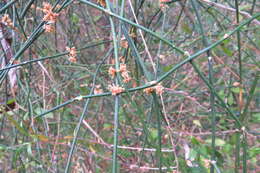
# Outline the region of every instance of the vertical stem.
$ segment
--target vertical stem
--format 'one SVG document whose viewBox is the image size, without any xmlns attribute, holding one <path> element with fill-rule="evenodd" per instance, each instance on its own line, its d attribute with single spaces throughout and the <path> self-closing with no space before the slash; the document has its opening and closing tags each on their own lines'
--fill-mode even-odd
<svg viewBox="0 0 260 173">
<path fill-rule="evenodd" d="M 86 99 L 88 100 L 85 102 L 84 108 L 80 117 L 79 122 L 78 122 L 76 127 L 74 131 L 74 137 L 72 142 L 71 147 L 68 158 L 65 170 L 65 173 L 69 173 L 70 172 L 70 168 L 71 162 L 75 147 L 76 147 L 76 143 L 77 141 L 78 135 L 82 122 L 83 121 L 85 116 L 86 116 L 86 113 L 88 109 L 88 105 L 90 101 L 90 99 Z"/>
<path fill-rule="evenodd" d="M 118 141 L 118 127 L 119 123 L 118 119 L 119 107 L 119 96 L 116 96 L 115 99 L 115 105 L 114 120 L 114 136 L 113 151 L 113 158 L 112 156 L 113 162 L 113 166 L 112 171 L 113 173 L 117 173 L 118 168 L 117 163 L 117 157 Z"/>
<path fill-rule="evenodd" d="M 235 173 L 239 173 L 240 161 L 240 132 L 236 132 L 235 141 L 236 139 L 236 144 L 235 148 L 236 146 L 235 151 Z"/>
<path fill-rule="evenodd" d="M 161 138 L 162 133 L 161 130 L 161 115 L 160 111 L 159 104 L 157 97 L 155 93 L 153 93 L 154 107 L 156 113 L 157 119 L 157 126 L 158 140 L 157 138 L 158 142 L 158 146 L 156 150 L 156 158 L 159 169 L 159 172 L 161 173 L 162 171 L 162 155 L 161 151 L 162 147 Z"/>
<path fill-rule="evenodd" d="M 114 138 L 113 151 L 113 155 L 112 157 L 113 161 L 112 166 L 112 171 L 113 173 L 117 173 L 118 168 L 117 163 L 117 157 L 118 139 L 118 125 L 119 123 L 118 119 L 119 113 L 119 102 L 120 96 L 116 95 L 118 96 L 115 96 L 115 104 L 114 121 Z M 111 30 L 112 34 L 114 51 L 115 63 L 115 67 L 118 72 L 119 70 L 119 63 L 118 48 L 118 44 L 116 32 L 115 24 L 111 16 L 109 16 L 110 26 L 111 24 Z M 111 1 L 107 0 L 106 1 L 107 10 L 111 12 L 110 2 Z M 119 84 L 118 75 L 115 80 L 115 84 L 117 85 Z"/>
<path fill-rule="evenodd" d="M 243 173 L 246 173 L 247 171 L 247 136 L 246 132 L 243 132 L 243 139 L 242 143 L 243 155 L 242 162 L 243 160 Z"/>
<path fill-rule="evenodd" d="M 239 70 L 239 74 L 240 80 L 239 78 L 240 88 L 239 97 L 238 102 L 239 110 L 239 114 L 241 117 L 241 112 L 243 107 L 242 82 L 242 65 L 241 50 L 240 35 L 240 31 L 237 31 L 237 38 L 238 56 Z M 236 135 L 236 147 L 235 152 L 236 150 L 235 157 L 235 173 L 237 173 L 239 172 L 240 162 L 240 132 L 237 132 Z M 238 0 L 235 0 L 236 16 L 236 20 L 237 26 L 239 23 L 239 9 Z M 243 167 L 245 167 L 247 166 L 243 164 Z M 243 154 L 247 154 L 245 153 L 243 152 Z M 244 141 L 244 138 L 243 139 Z"/>
<path fill-rule="evenodd" d="M 70 151 L 66 166 L 65 171 L 65 173 L 68 173 L 70 170 L 71 161 L 73 153 L 74 153 L 74 148 L 75 150 L 78 135 L 81 125 L 85 117 L 88 110 L 88 105 L 90 101 L 91 97 L 90 99 L 89 97 L 85 103 L 83 110 L 78 123 L 74 131 L 74 136 Z M 97 75 L 101 66 L 103 63 L 102 61 L 97 68 L 97 69 L 95 73 L 95 75 L 93 79 L 93 83 L 90 93 L 91 94 L 93 93 L 96 81 Z M 110 51 L 109 51 L 105 57 L 105 59 L 108 55 L 109 57 Z"/>
<path fill-rule="evenodd" d="M 214 107 L 215 102 L 215 98 L 214 94 L 211 89 L 210 92 L 210 104 L 211 122 L 212 127 L 211 130 L 212 134 L 211 143 L 212 150 L 211 157 L 211 161 L 215 162 L 215 152 L 216 148 L 215 144 L 216 132 L 216 122 L 215 105 Z M 205 35 L 204 31 L 197 6 L 194 1 L 194 0 L 191 1 L 191 2 L 195 12 L 196 16 L 198 20 L 200 34 L 202 35 L 203 40 L 203 44 L 206 48 L 209 45 L 207 37 Z M 213 82 L 213 64 L 210 51 L 209 49 L 206 53 L 207 53 L 208 61 L 208 68 L 209 72 L 208 76 L 209 80 L 209 84 L 214 87 Z M 214 168 L 215 168 L 213 164 L 211 164 L 210 171 L 210 173 L 214 173 Z"/>
</svg>

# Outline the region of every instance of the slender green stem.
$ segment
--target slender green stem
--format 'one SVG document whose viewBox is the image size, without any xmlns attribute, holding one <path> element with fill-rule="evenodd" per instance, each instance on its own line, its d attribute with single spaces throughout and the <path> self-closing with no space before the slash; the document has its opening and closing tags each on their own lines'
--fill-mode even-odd
<svg viewBox="0 0 260 173">
<path fill-rule="evenodd" d="M 78 137 L 80 128 L 82 123 L 84 119 L 87 115 L 88 110 L 88 106 L 90 102 L 91 98 L 88 98 L 84 105 L 84 108 L 80 117 L 79 122 L 78 122 L 76 127 L 74 131 L 74 135 L 70 150 L 69 155 L 66 166 L 65 171 L 65 173 L 69 173 L 71 164 L 72 157 L 76 146 L 76 144 Z M 103 64 L 105 60 L 109 54 L 107 54 L 102 62 L 98 66 L 93 79 L 92 87 L 90 93 L 91 95 L 94 91 L 95 85 L 97 76 L 102 64 Z"/>
<path fill-rule="evenodd" d="M 159 102 L 155 93 L 153 93 L 154 106 L 154 110 L 156 114 L 157 122 L 157 132 L 158 140 L 157 138 L 158 143 L 156 153 L 156 158 L 159 169 L 159 172 L 161 173 L 162 171 L 162 151 L 161 153 L 162 147 L 162 143 L 161 138 L 162 134 L 161 130 L 162 132 L 161 125 L 161 116 L 162 116 L 160 112 L 159 103 Z"/>
<path fill-rule="evenodd" d="M 247 116 L 249 106 L 252 100 L 255 95 L 255 91 L 257 87 L 258 82 L 260 77 L 260 71 L 257 71 L 255 75 L 254 80 L 250 89 L 248 99 L 247 97 L 247 101 L 245 105 L 244 109 L 240 118 L 241 122 L 245 122 L 243 123 L 247 124 L 248 114 Z"/>
<path fill-rule="evenodd" d="M 21 13 L 20 18 L 24 18 L 27 12 L 30 8 L 32 4 L 33 4 L 35 0 L 30 0 L 26 5 L 22 12 Z"/>
<path fill-rule="evenodd" d="M 143 26 L 140 25 L 133 22 L 114 13 L 99 6 L 89 1 L 83 0 L 77 0 L 79 1 L 86 4 L 90 6 L 106 13 L 112 17 L 114 17 L 125 22 L 142 30 L 150 34 L 156 38 L 161 40 L 163 42 L 167 44 L 177 51 L 182 54 L 184 54 L 184 51 L 177 47 L 172 44 L 171 41 L 168 40 L 159 35 Z"/>
<path fill-rule="evenodd" d="M 10 65 L 10 64 L 1 69 L 0 68 L 0 72 L 7 71 L 5 70 L 11 69 L 17 67 L 23 66 L 29 64 L 41 61 L 53 59 L 61 57 L 65 55 L 67 55 L 70 53 L 68 52 L 62 52 L 64 53 L 55 54 L 57 55 L 48 56 L 40 58 L 37 58 L 23 62 L 22 62 L 18 64 Z M 90 48 L 94 48 L 93 47 L 102 45 L 106 43 L 111 42 L 110 40 L 105 40 L 103 41 L 91 43 L 81 48 L 77 49 L 77 51 L 79 51 Z"/>
<path fill-rule="evenodd" d="M 194 69 L 197 73 L 199 76 L 211 91 L 219 102 L 220 102 L 221 106 L 226 109 L 227 113 L 235 120 L 237 128 L 241 128 L 242 126 L 242 125 L 240 121 L 234 113 L 229 107 L 218 94 L 217 94 L 215 90 L 206 78 L 201 72 L 197 66 L 192 62 L 194 61 L 191 61 L 191 63 Z"/>
<path fill-rule="evenodd" d="M 216 129 L 216 122 L 215 105 L 214 107 L 215 102 L 215 98 L 214 93 L 211 92 L 211 89 L 210 92 L 210 103 L 211 121 L 212 128 L 211 129 L 212 133 L 211 144 L 212 150 L 211 157 L 211 161 L 216 161 L 215 155 L 216 145 L 215 147 Z M 192 5 L 194 9 L 196 16 L 198 20 L 199 28 L 201 36 L 202 34 L 203 42 L 204 46 L 208 47 L 208 41 L 205 35 L 204 31 L 200 17 L 199 12 L 199 8 L 198 10 L 197 5 L 194 0 L 192 0 Z M 209 72 L 208 76 L 209 80 L 209 84 L 213 86 L 214 89 L 213 80 L 213 65 L 212 59 L 210 54 L 210 50 L 209 50 L 205 53 L 207 53 L 208 61 L 208 66 Z M 211 164 L 210 171 L 210 173 L 214 173 L 214 166 L 215 165 Z"/>
<path fill-rule="evenodd" d="M 241 50 L 240 35 L 240 31 L 237 31 L 236 36 L 237 34 L 237 39 L 238 55 L 239 73 L 239 77 L 240 89 L 238 101 L 239 110 L 239 114 L 241 117 L 241 112 L 243 108 L 242 102 L 243 97 L 242 96 L 242 81 L 243 83 L 242 74 L 242 63 Z M 235 173 L 237 173 L 239 172 L 240 164 L 240 134 L 238 131 L 236 134 L 236 142 L 235 165 Z M 236 16 L 236 22 L 238 26 L 239 22 L 239 9 L 238 0 L 235 0 Z M 243 164 L 243 167 L 245 167 L 247 166 Z M 245 154 L 244 152 L 243 155 Z"/>
<path fill-rule="evenodd" d="M 0 13 L 2 13 L 3 12 L 11 6 L 17 1 L 19 0 L 13 0 L 7 3 L 0 9 Z"/>
<path fill-rule="evenodd" d="M 155 85 L 161 82 L 166 78 L 185 64 L 188 63 L 196 58 L 200 55 L 213 48 L 217 46 L 229 37 L 227 37 L 226 37 L 219 40 L 207 47 L 201 50 L 190 56 L 173 67 L 170 70 L 160 77 L 153 83 L 149 83 L 138 87 L 128 89 L 121 93 L 128 92 L 132 92 L 145 89 Z M 61 108 L 69 104 L 79 100 L 79 97 L 76 97 L 72 99 L 67 101 L 62 104 L 55 107 L 39 115 L 35 116 L 35 118 L 38 118 L 43 116 L 53 111 Z M 229 36 L 230 36 L 240 29 L 248 23 L 256 18 L 260 16 L 260 13 L 258 13 L 251 18 L 241 23 L 240 25 L 230 32 L 229 31 Z M 104 92 L 106 93 L 92 95 L 92 94 L 84 96 L 81 96 L 81 98 L 85 99 L 90 98 L 107 96 L 111 95 L 111 92 Z M 218 100 L 219 99 L 221 103 L 225 104 L 223 100 L 218 96 Z M 232 113 L 231 114 L 233 118 L 238 120 L 236 116 Z M 230 112 L 230 108 L 226 107 L 229 111 L 227 112 Z M 208 84 L 208 86 L 210 86 L 211 87 L 213 85 Z"/>
<path fill-rule="evenodd" d="M 112 171 L 113 173 L 117 173 L 118 171 L 117 157 L 118 143 L 118 138 L 119 122 L 119 96 L 116 96 L 115 99 L 114 121 L 114 133 L 113 150 L 113 154 L 112 158 L 113 160 Z"/>
<path fill-rule="evenodd" d="M 114 131 L 113 154 L 112 158 L 113 160 L 112 167 L 112 171 L 113 173 L 117 173 L 118 169 L 117 158 L 118 140 L 119 121 L 119 103 L 120 97 L 121 96 L 117 95 L 115 97 L 115 101 L 114 120 Z M 116 71 L 119 71 L 120 65 L 118 51 L 118 41 L 116 31 L 115 24 L 112 17 L 110 15 L 109 18 L 110 23 L 111 27 L 111 31 L 113 40 L 114 53 L 115 61 L 115 67 Z M 106 2 L 107 10 L 110 12 L 108 13 L 112 12 L 110 5 L 110 1 L 108 0 L 106 0 Z M 116 85 L 119 85 L 119 77 L 118 74 L 115 80 Z"/>
<path fill-rule="evenodd" d="M 87 114 L 88 108 L 89 102 L 90 104 L 90 99 L 86 99 L 88 100 L 85 102 L 84 108 L 81 115 L 78 123 L 74 131 L 74 135 L 70 150 L 67 162 L 64 173 L 69 173 L 70 171 L 71 161 L 73 156 L 74 150 L 75 149 L 78 136 L 79 131 L 82 123 Z M 93 88 L 94 88 L 93 86 L 92 90 L 93 92 Z"/>
<path fill-rule="evenodd" d="M 248 149 L 247 144 L 247 134 L 244 130 L 242 135 L 243 135 L 242 143 L 243 155 L 242 159 L 243 165 L 243 173 L 247 172 L 247 156 L 248 152 L 246 151 L 248 151 L 247 147 Z"/>
</svg>

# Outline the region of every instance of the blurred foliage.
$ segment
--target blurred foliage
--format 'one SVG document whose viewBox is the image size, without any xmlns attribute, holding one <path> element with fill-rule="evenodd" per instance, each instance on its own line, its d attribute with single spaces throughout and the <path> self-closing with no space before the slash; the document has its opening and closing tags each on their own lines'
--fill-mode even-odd
<svg viewBox="0 0 260 173">
<path fill-rule="evenodd" d="M 248 20 L 253 16 L 260 15 L 260 1 L 238 1 L 240 22 L 236 23 L 236 8 L 235 1 L 221 0 L 217 1 L 197 0 L 152 0 L 114 1 L 56 0 L 49 1 L 51 8 L 44 8 L 44 1 L 26 0 L 1 2 L 0 9 L 2 17 L 7 13 L 14 25 L 9 26 L 1 20 L 0 34 L 4 41 L 4 29 L 8 29 L 12 34 L 11 48 L 15 61 L 10 60 L 1 66 L 0 133 L 0 172 L 43 172 L 112 172 L 114 158 L 112 157 L 115 138 L 114 131 L 118 131 L 117 162 L 117 172 L 181 172 L 185 173 L 230 172 L 260 172 L 260 147 L 259 143 L 260 117 L 260 84 L 258 79 L 260 75 L 260 40 L 259 17 L 239 28 L 240 24 Z M 163 86 L 163 94 L 155 94 L 155 90 L 145 90 L 145 86 L 159 79 L 168 72 L 172 72 L 159 83 Z M 16 64 L 17 89 L 11 88 L 6 68 Z M 127 92 L 111 97 L 109 86 L 118 83 Z M 117 69 L 123 64 L 127 65 L 125 71 L 131 78 L 130 82 L 124 83 L 125 76 Z M 194 68 L 194 64 L 205 77 L 207 82 L 213 86 L 216 95 Z M 8 59 L 1 41 L 1 64 Z M 59 15 L 55 21 L 42 19 L 55 14 Z M 200 51 L 204 52 L 191 61 L 185 60 Z M 241 128 L 226 108 L 231 110 L 242 126 Z M 115 67 L 117 77 L 113 78 L 109 70 Z M 235 31 L 229 38 L 222 40 L 230 31 Z M 114 117 L 119 119 L 119 127 L 115 124 Z M 52 27 L 53 32 L 47 32 L 48 27 Z M 239 31 L 241 40 L 236 37 Z M 112 29 L 112 23 L 115 27 L 115 33 Z M 236 167 L 237 162 L 243 166 Z M 113 12 L 108 12 L 109 6 Z M 206 47 L 211 47 L 207 53 Z M 212 94 L 215 97 L 211 103 Z M 135 27 L 133 23 L 140 24 Z M 75 151 L 71 152 L 74 145 Z M 69 171 L 65 167 L 70 166 Z M 76 53 L 72 52 L 75 47 Z"/>
</svg>

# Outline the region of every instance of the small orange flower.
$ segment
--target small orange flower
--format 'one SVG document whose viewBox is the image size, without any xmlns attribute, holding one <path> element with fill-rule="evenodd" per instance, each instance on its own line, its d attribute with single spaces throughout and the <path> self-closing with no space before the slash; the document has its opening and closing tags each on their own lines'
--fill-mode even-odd
<svg viewBox="0 0 260 173">
<path fill-rule="evenodd" d="M 131 77 L 129 76 L 128 72 L 122 72 L 121 75 L 123 78 L 123 82 L 126 83 L 127 83 L 131 81 Z"/>
<path fill-rule="evenodd" d="M 13 27 L 13 23 L 8 14 L 4 14 L 4 15 L 1 20 L 1 22 L 10 27 Z"/>
<path fill-rule="evenodd" d="M 149 95 L 150 94 L 153 92 L 154 92 L 154 88 L 152 87 L 148 88 L 146 88 L 145 87 L 144 92 Z"/>
<path fill-rule="evenodd" d="M 47 3 L 48 2 L 43 2 L 43 7 L 42 9 L 38 8 L 43 11 L 44 14 L 43 21 L 45 21 L 48 23 L 44 25 L 44 28 L 46 32 L 52 32 L 54 31 L 54 27 L 53 27 L 49 24 L 52 24 L 56 22 L 57 18 L 60 15 L 57 13 L 52 12 L 52 8 L 51 4 Z"/>
<path fill-rule="evenodd" d="M 106 7 L 106 1 L 104 0 L 97 0 L 97 4 L 98 2 L 101 6 Z"/>
<path fill-rule="evenodd" d="M 131 77 L 129 75 L 129 71 L 127 69 L 126 64 L 122 64 L 124 63 L 120 64 L 120 66 L 119 70 L 114 69 L 116 68 L 110 67 L 108 71 L 109 75 L 113 78 L 115 77 L 117 72 L 120 72 L 122 77 L 123 77 L 123 81 L 124 83 L 128 83 L 131 79 Z"/>
<path fill-rule="evenodd" d="M 76 54 L 76 49 L 77 48 L 73 47 L 72 48 L 66 47 L 66 49 L 69 53 L 69 61 L 75 63 L 77 60 L 76 56 L 77 52 Z"/>
<path fill-rule="evenodd" d="M 164 91 L 164 87 L 159 83 L 158 85 L 154 86 L 154 87 L 156 94 L 161 95 Z"/>
<path fill-rule="evenodd" d="M 122 78 L 123 76 L 123 82 L 126 83 L 130 82 L 131 81 L 131 77 L 129 75 L 129 71 L 127 69 L 126 64 L 122 64 L 124 63 L 120 64 L 120 69 L 119 70 L 121 73 Z"/>
<path fill-rule="evenodd" d="M 47 24 L 46 23 L 43 27 L 45 31 L 45 32 L 49 32 L 50 33 L 55 31 L 55 30 L 54 26 Z"/>
<path fill-rule="evenodd" d="M 67 52 L 68 51 L 70 56 L 75 57 L 76 57 L 76 48 L 74 47 L 68 48 L 70 47 L 66 47 Z"/>
<path fill-rule="evenodd" d="M 164 90 L 164 88 L 160 83 L 155 86 L 144 89 L 144 92 L 147 94 L 151 94 L 153 92 L 157 92 L 155 93 L 159 95 L 163 94 Z"/>
<path fill-rule="evenodd" d="M 94 90 L 94 94 L 99 94 L 103 93 L 103 90 L 101 89 L 101 85 L 96 85 Z"/>
<path fill-rule="evenodd" d="M 123 72 L 121 73 L 126 72 L 127 72 L 126 64 L 120 64 L 120 72 Z"/>
<path fill-rule="evenodd" d="M 125 63 L 125 57 L 123 56 L 122 55 L 119 59 L 120 62 Z"/>
<path fill-rule="evenodd" d="M 55 22 L 57 17 L 58 17 L 59 14 L 52 12 L 52 8 L 51 4 L 47 3 L 48 2 L 43 2 L 43 6 L 42 10 L 44 14 L 45 12 L 45 14 L 44 18 L 47 19 L 43 21 L 51 21 Z"/>
<path fill-rule="evenodd" d="M 22 63 L 18 60 L 14 60 L 13 63 L 13 65 Z"/>
<path fill-rule="evenodd" d="M 48 12 L 52 11 L 52 8 L 51 4 L 47 2 L 43 2 L 43 7 L 42 11 L 45 13 L 49 13 Z"/>
<path fill-rule="evenodd" d="M 116 72 L 117 72 L 115 68 L 111 67 L 110 67 L 108 71 L 109 75 L 113 78 L 116 76 Z"/>
<path fill-rule="evenodd" d="M 57 19 L 57 18 L 59 15 L 57 13 L 49 12 L 45 14 L 43 18 L 44 21 L 51 23 L 55 23 Z"/>
<path fill-rule="evenodd" d="M 73 63 L 76 63 L 77 61 L 78 60 L 74 57 L 69 57 L 69 59 L 68 60 Z"/>
<path fill-rule="evenodd" d="M 109 85 L 108 88 L 112 94 L 112 95 L 116 95 L 125 91 L 125 89 L 117 85 L 111 84 L 113 85 Z"/>
</svg>

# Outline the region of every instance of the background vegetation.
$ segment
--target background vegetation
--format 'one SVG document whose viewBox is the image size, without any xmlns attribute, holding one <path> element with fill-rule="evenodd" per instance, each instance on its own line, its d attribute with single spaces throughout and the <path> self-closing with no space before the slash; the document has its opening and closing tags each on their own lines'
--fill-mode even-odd
<svg viewBox="0 0 260 173">
<path fill-rule="evenodd" d="M 251 172 L 260 172 L 260 145 L 259 141 L 260 119 L 260 4 L 258 0 L 113 0 L 51 0 L 47 1 L 25 0 L 2 0 L 0 11 L 2 16 L 0 26 L 1 48 L 1 67 L 0 74 L 1 90 L 0 139 L 0 172 L 114 172 L 202 172 L 222 172 L 226 173 Z"/>
</svg>

